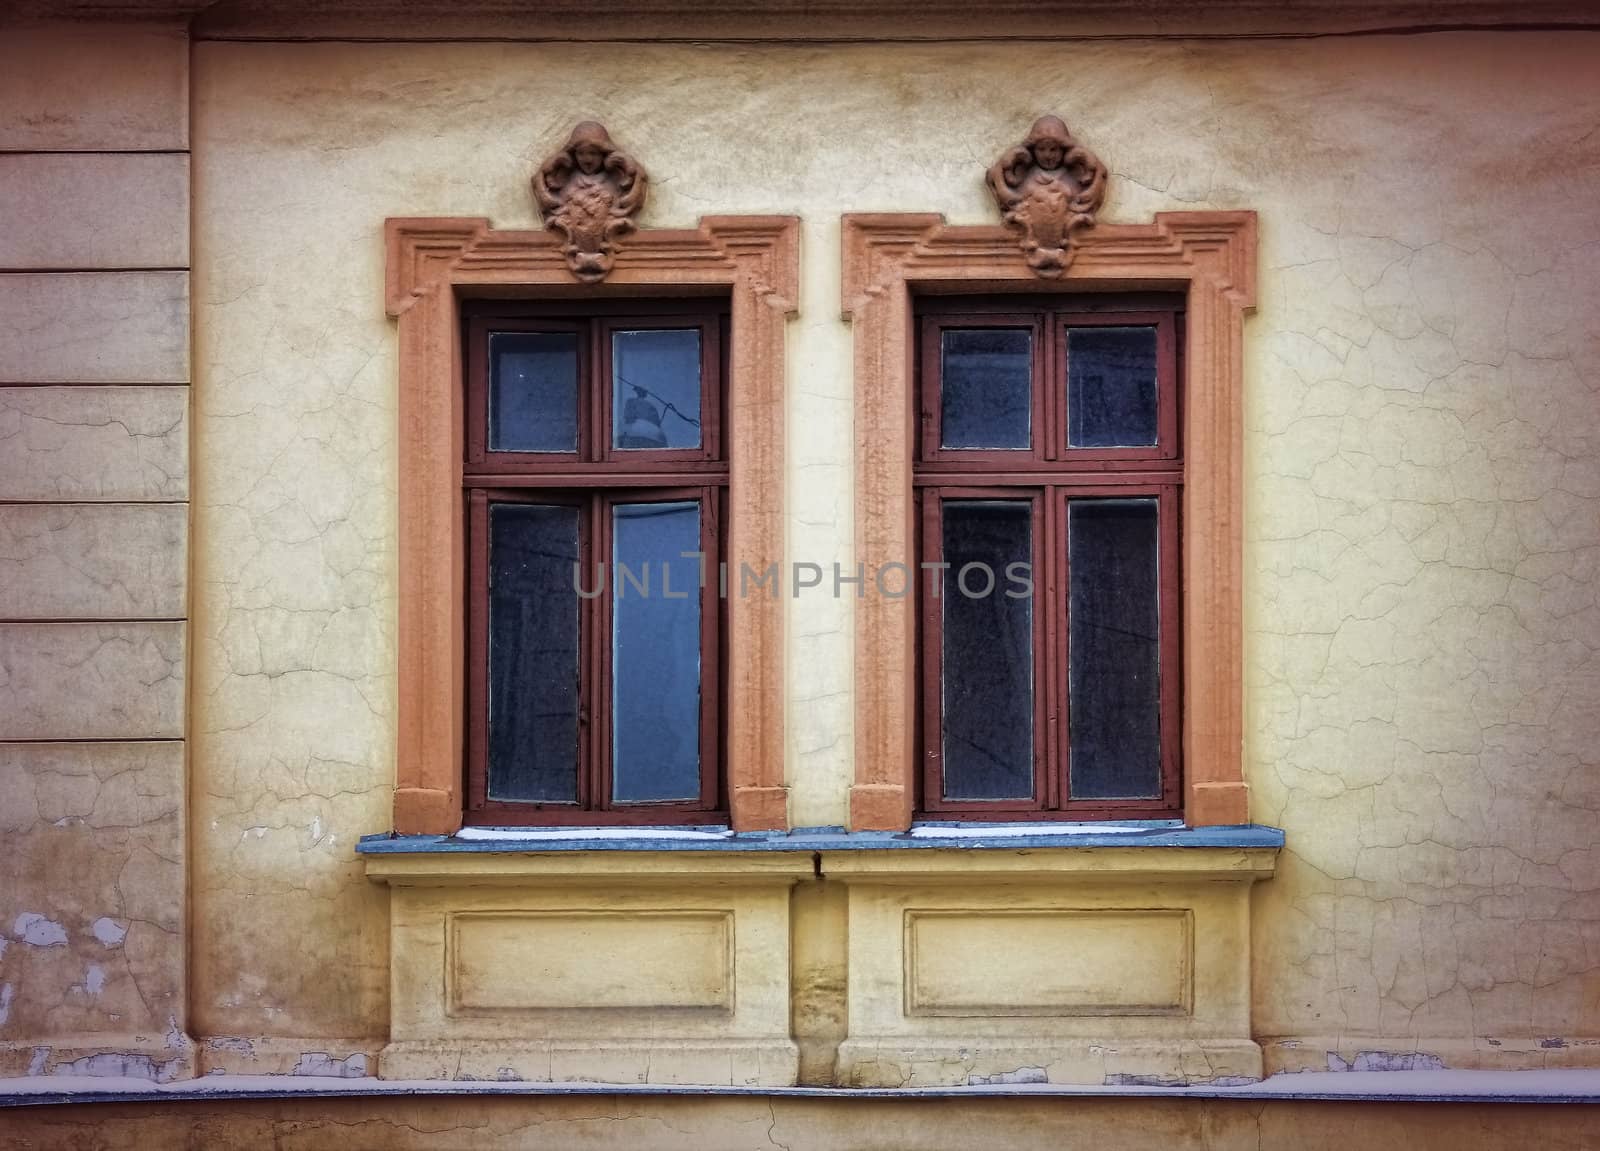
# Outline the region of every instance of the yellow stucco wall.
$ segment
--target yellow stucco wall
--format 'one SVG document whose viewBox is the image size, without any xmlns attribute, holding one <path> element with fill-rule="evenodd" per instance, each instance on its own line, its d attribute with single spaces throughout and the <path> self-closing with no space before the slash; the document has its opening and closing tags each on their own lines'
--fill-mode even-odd
<svg viewBox="0 0 1600 1151">
<path fill-rule="evenodd" d="M 1042 111 L 1058 111 L 1113 170 L 1106 220 L 1135 222 L 1172 208 L 1253 208 L 1261 214 L 1261 307 L 1247 326 L 1247 768 L 1256 820 L 1288 831 L 1278 875 L 1255 892 L 1253 1026 L 1274 1065 L 1327 1065 L 1328 1051 L 1435 1051 L 1450 1065 L 1600 1063 L 1600 571 L 1600 319 L 1600 152 L 1591 46 L 1580 36 L 1501 34 L 1250 43 L 1163 42 L 817 47 L 474 44 L 195 44 L 193 54 L 195 393 L 191 769 L 192 1025 L 214 1065 L 288 1070 L 305 1050 L 375 1052 L 388 1026 L 387 892 L 364 878 L 353 841 L 388 826 L 394 714 L 396 342 L 382 307 L 381 220 L 392 215 L 487 215 L 500 227 L 535 227 L 528 174 L 577 118 L 600 118 L 652 173 L 644 226 L 683 226 L 708 213 L 788 212 L 803 218 L 803 295 L 789 334 L 789 556 L 851 564 L 851 335 L 839 316 L 839 215 L 845 211 L 939 211 L 958 224 L 993 220 L 981 170 Z M 794 825 L 843 824 L 851 769 L 851 602 L 818 595 L 789 601 L 788 776 Z"/>
</svg>

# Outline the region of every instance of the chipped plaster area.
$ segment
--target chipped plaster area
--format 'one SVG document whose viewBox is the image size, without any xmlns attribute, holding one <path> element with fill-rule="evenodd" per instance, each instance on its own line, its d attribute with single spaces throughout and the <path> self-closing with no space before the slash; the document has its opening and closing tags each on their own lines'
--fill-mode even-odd
<svg viewBox="0 0 1600 1151">
<path fill-rule="evenodd" d="M 142 1075 L 153 1080 L 176 1073 L 184 1064 L 185 1041 L 175 1021 L 183 1017 L 184 901 L 182 810 L 183 748 L 179 743 L 152 742 L 127 744 L 0 744 L 0 833 L 4 837 L 7 863 L 0 871 L 0 1075 L 38 1074 Z"/>
<path fill-rule="evenodd" d="M 505 228 L 533 226 L 527 172 L 579 114 L 602 118 L 652 172 L 645 227 L 686 225 L 703 213 L 794 212 L 804 219 L 802 315 L 789 326 L 789 556 L 851 567 L 851 335 L 838 318 L 838 216 L 845 211 L 942 211 L 955 224 L 992 220 L 980 172 L 1038 111 L 1060 110 L 1114 172 L 1105 220 L 1141 222 L 1160 209 L 1255 208 L 1262 215 L 1261 306 L 1247 328 L 1247 767 L 1257 818 L 1289 832 L 1278 877 L 1257 890 L 1254 1028 L 1268 1037 L 1315 1037 L 1312 1065 L 1453 1043 L 1451 1064 L 1478 1050 L 1514 1050 L 1513 1062 L 1596 1059 L 1582 1038 L 1600 1036 L 1599 764 L 1600 445 L 1595 445 L 1600 233 L 1594 91 L 1582 38 L 1528 34 L 1245 44 L 1078 43 L 1069 54 L 1013 45 L 806 47 L 198 44 L 194 52 L 196 213 L 195 1000 L 201 1034 L 377 1035 L 385 1023 L 384 893 L 364 881 L 350 849 L 356 835 L 388 827 L 394 744 L 395 334 L 382 315 L 381 219 L 390 215 L 483 215 Z M 795 824 L 841 823 L 851 772 L 851 602 L 820 594 L 788 602 L 788 771 Z"/>
</svg>

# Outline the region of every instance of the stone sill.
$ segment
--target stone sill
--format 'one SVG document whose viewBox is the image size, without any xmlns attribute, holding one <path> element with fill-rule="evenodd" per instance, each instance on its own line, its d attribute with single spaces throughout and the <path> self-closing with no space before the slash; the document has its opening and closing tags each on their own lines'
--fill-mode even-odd
<svg viewBox="0 0 1600 1151">
<path fill-rule="evenodd" d="M 999 850 L 1054 848 L 1191 848 L 1280 849 L 1286 841 L 1282 830 L 1254 824 L 1190 828 L 1172 820 L 1155 822 L 1020 824 L 920 823 L 907 832 L 851 832 L 831 827 L 798 829 L 788 832 L 734 832 L 726 828 L 465 828 L 453 835 L 404 835 L 381 833 L 362 836 L 355 849 L 362 855 L 402 855 L 456 853 L 733 851 L 738 852 L 814 852 L 936 849 Z"/>
<path fill-rule="evenodd" d="M 1284 840 L 1283 831 L 1260 824 L 1194 828 L 1165 822 L 1134 824 L 1042 824 L 1020 825 L 920 824 L 905 833 L 849 832 L 834 828 L 799 829 L 791 832 L 736 833 L 726 829 L 640 828 L 466 829 L 452 836 L 379 834 L 364 836 L 357 845 L 371 878 L 400 883 L 495 877 L 634 874 L 667 878 L 700 874 L 755 877 L 839 876 L 884 879 L 946 873 L 1028 875 L 1089 872 L 1099 878 L 1149 878 L 1162 875 L 1247 880 L 1270 877 Z"/>
<path fill-rule="evenodd" d="M 914 1088 L 737 1087 L 580 1083 L 476 1082 L 292 1076 L 213 1076 L 165 1084 L 122 1078 L 46 1077 L 0 1080 L 0 1107 L 99 1102 L 210 1102 L 215 1100 L 376 1096 L 571 1095 L 645 1096 L 652 1095 L 811 1097 L 850 1099 L 1024 1097 L 1161 1097 L 1250 1100 L 1445 1103 L 1600 1104 L 1600 1069 L 1517 1071 L 1464 1070 L 1282 1073 L 1260 1081 L 1230 1086 L 1211 1084 L 1187 1087 L 1131 1084 L 1079 1086 L 1026 1083 Z"/>
</svg>

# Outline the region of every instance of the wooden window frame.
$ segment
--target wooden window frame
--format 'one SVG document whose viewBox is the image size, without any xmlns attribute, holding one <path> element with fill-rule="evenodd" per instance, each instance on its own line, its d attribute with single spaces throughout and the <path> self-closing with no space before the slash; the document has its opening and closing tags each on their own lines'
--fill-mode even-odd
<svg viewBox="0 0 1600 1151">
<path fill-rule="evenodd" d="M 583 311 L 639 310 L 646 298 L 697 311 L 696 298 L 722 298 L 728 308 L 726 402 L 719 412 L 727 476 L 723 557 L 735 571 L 742 562 L 759 571 L 783 562 L 785 335 L 798 298 L 798 220 L 784 216 L 705 217 L 695 229 L 644 229 L 628 237 L 603 285 L 575 281 L 553 233 L 495 230 L 485 218 L 392 218 L 386 222 L 386 310 L 398 324 L 399 542 L 397 727 L 394 826 L 400 834 L 449 834 L 460 828 L 467 805 L 468 683 L 468 477 L 490 478 L 468 466 L 463 308 L 470 300 L 580 302 Z M 765 597 L 729 598 L 717 647 L 724 683 L 720 745 L 727 817 L 736 830 L 784 829 L 788 823 L 784 733 L 783 600 Z M 705 486 L 704 480 L 642 459 L 621 469 L 596 467 L 557 475 L 533 469 L 494 473 L 498 489 L 531 492 L 550 487 Z M 721 464 L 702 460 L 695 466 L 713 476 Z"/>
<path fill-rule="evenodd" d="M 937 214 L 847 214 L 842 231 L 842 308 L 853 329 L 855 354 L 855 560 L 871 570 L 917 553 L 916 458 L 922 423 L 915 389 L 916 297 L 1163 292 L 1184 295 L 1183 362 L 1187 383 L 1177 415 L 1185 464 L 1178 529 L 1183 577 L 1181 709 L 1182 816 L 1190 827 L 1248 823 L 1248 789 L 1243 777 L 1243 318 L 1255 304 L 1256 215 L 1247 211 L 1159 213 L 1149 224 L 1100 224 L 1075 235 L 1073 263 L 1059 280 L 1042 280 L 1020 258 L 1016 233 L 1002 226 L 949 226 Z M 915 601 L 869 596 L 856 604 L 855 749 L 849 826 L 862 830 L 904 830 L 914 821 L 919 781 L 918 607 Z M 1108 457 L 1100 481 L 1116 488 L 1139 480 L 1136 465 Z"/>
<path fill-rule="evenodd" d="M 612 644 L 615 580 L 612 509 L 621 503 L 697 501 L 706 574 L 719 571 L 728 471 L 722 440 L 727 314 L 725 301 L 686 299 L 674 301 L 629 300 L 517 303 L 467 300 L 461 307 L 467 369 L 464 489 L 470 507 L 466 535 L 469 554 L 466 823 L 489 826 L 703 824 L 727 822 L 726 792 L 720 773 L 724 684 L 721 676 L 720 639 L 725 605 L 714 578 L 700 586 L 700 790 L 695 801 L 619 803 L 612 799 L 613 767 Z M 579 598 L 579 701 L 577 802 L 573 803 L 492 800 L 489 796 L 489 504 L 544 502 L 580 508 L 580 569 L 587 581 L 603 561 L 607 573 L 606 594 Z M 487 451 L 493 333 L 566 330 L 579 335 L 577 448 L 572 452 Z M 613 445 L 615 391 L 612 376 L 612 339 L 617 330 L 697 330 L 700 336 L 700 447 L 676 449 L 617 449 Z"/>
<path fill-rule="evenodd" d="M 919 580 L 921 697 L 916 816 L 929 819 L 1034 820 L 1166 819 L 1181 816 L 1181 571 L 1177 524 L 1185 469 L 1180 434 L 1182 297 L 1073 294 L 1050 297 L 973 300 L 924 295 L 913 302 L 919 356 L 914 366 L 920 431 L 913 479 L 919 510 L 919 557 L 926 564 L 942 560 L 942 503 L 954 500 L 1029 500 L 1032 507 L 1034 754 L 1034 796 L 1027 800 L 946 800 L 942 795 L 942 600 L 931 595 L 931 579 Z M 1070 558 L 1067 552 L 1068 510 L 1072 498 L 1152 498 L 1158 502 L 1159 706 L 1159 792 L 1155 798 L 1073 798 L 1070 794 Z M 941 447 L 942 332 L 986 327 L 1033 330 L 1033 435 L 1030 449 L 949 449 Z M 1095 326 L 1148 326 L 1157 329 L 1157 436 L 1155 445 L 1111 448 L 1066 447 L 1067 330 Z"/>
</svg>

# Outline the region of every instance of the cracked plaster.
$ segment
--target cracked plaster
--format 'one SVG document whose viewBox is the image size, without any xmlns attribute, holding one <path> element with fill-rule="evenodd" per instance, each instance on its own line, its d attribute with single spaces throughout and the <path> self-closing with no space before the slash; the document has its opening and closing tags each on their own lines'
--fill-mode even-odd
<svg viewBox="0 0 1600 1151">
<path fill-rule="evenodd" d="M 188 449 L 187 386 L 148 387 L 117 385 L 106 387 L 32 387 L 0 388 L 0 490 L 11 500 L 154 501 L 183 500 L 187 495 Z"/>
</svg>

